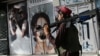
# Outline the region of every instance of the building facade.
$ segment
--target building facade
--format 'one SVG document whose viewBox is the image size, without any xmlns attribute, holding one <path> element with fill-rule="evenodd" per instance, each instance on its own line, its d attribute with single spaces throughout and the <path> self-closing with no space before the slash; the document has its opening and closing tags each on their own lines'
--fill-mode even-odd
<svg viewBox="0 0 100 56">
<path fill-rule="evenodd" d="M 27 54 L 36 55 L 35 52 L 35 47 L 36 43 L 33 39 L 35 35 L 33 35 L 32 31 L 31 24 L 33 17 L 36 14 L 34 13 L 41 12 L 45 12 L 49 17 L 50 23 L 56 22 L 55 21 L 56 12 L 55 11 L 57 6 L 65 6 L 71 9 L 72 10 L 72 14 L 78 14 L 84 11 L 89 10 L 90 10 L 100 7 L 99 4 L 100 1 L 98 0 L 92 0 L 94 1 L 90 0 L 15 0 L 17 1 L 10 0 L 6 1 L 8 2 L 4 2 L 2 3 L 6 3 L 5 8 L 3 9 L 0 8 L 0 32 L 1 30 L 0 35 L 1 33 L 0 37 L 0 41 L 1 45 L 0 50 L 0 54 Z M 95 17 L 82 23 L 83 24 L 79 23 L 76 23 L 75 25 L 77 28 L 79 33 L 79 37 L 80 43 L 82 46 L 82 52 L 85 53 L 94 53 L 98 54 L 100 48 L 99 39 L 100 35 L 99 37 L 99 16 L 98 18 L 99 12 L 98 15 Z M 11 29 L 10 26 L 9 21 L 12 16 L 12 10 L 15 8 L 19 9 L 20 7 L 20 10 L 24 10 L 21 12 L 23 12 L 27 19 L 25 20 L 29 23 L 27 23 L 28 29 L 27 28 L 28 33 L 24 36 L 25 38 L 24 40 L 24 38 L 20 40 L 17 40 L 17 37 L 14 36 L 11 34 L 10 29 Z M 36 23 L 38 25 L 42 25 L 42 27 L 44 23 L 49 22 L 44 19 L 38 19 Z M 55 32 L 51 35 L 56 36 L 56 32 Z M 17 27 L 15 27 L 16 31 L 18 30 Z M 20 35 L 21 34 L 17 35 L 17 33 L 15 34 L 19 37 Z M 55 55 L 58 53 L 54 52 L 54 56 Z M 18 17 L 20 18 L 18 13 L 17 16 Z M 20 27 L 24 28 L 23 26 Z M 50 29 L 53 30 L 53 29 L 54 28 Z M 44 54 L 46 53 L 44 52 L 43 52 Z M 0 6 L 2 7 L 1 4 Z M 28 37 L 25 36 L 27 35 Z M 22 47 L 21 49 L 19 48 Z M 7 10 L 4 10 L 5 9 Z M 15 44 L 17 45 L 14 45 Z M 18 53 L 19 52 L 21 53 Z"/>
</svg>

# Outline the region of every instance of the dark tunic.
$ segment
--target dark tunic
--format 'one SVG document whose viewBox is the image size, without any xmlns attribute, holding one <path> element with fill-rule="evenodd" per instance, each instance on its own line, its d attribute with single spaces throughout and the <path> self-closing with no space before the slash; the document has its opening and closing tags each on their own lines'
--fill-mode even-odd
<svg viewBox="0 0 100 56">
<path fill-rule="evenodd" d="M 64 23 L 60 24 L 60 25 L 58 29 L 57 35 L 55 43 L 58 49 L 61 45 L 62 48 L 67 50 L 68 51 L 75 52 L 81 50 L 81 47 L 79 41 L 78 35 L 78 31 L 74 25 L 72 23 L 69 28 L 66 28 L 66 24 Z"/>
</svg>

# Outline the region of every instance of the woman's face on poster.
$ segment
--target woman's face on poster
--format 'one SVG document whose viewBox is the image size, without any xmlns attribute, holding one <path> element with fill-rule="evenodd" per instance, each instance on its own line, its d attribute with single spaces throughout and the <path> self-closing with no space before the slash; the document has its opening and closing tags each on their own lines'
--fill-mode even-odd
<svg viewBox="0 0 100 56">
<path fill-rule="evenodd" d="M 40 36 L 40 32 L 38 30 L 36 33 L 37 38 L 38 37 Z"/>
<path fill-rule="evenodd" d="M 45 19 L 46 18 L 40 17 L 39 17 L 37 21 L 37 25 L 41 25 L 43 27 L 44 24 L 47 23 Z"/>
<path fill-rule="evenodd" d="M 22 13 L 20 14 L 21 18 L 22 19 L 26 18 L 25 17 L 24 13 Z"/>
<path fill-rule="evenodd" d="M 46 22 L 47 23 L 44 19 L 43 17 L 39 17 L 37 21 L 37 24 L 35 25 L 40 25 L 42 28 Z M 43 32 L 46 30 L 42 29 L 39 31 L 36 31 L 36 35 L 34 36 L 36 36 L 36 40 L 39 42 L 43 42 L 44 41 L 40 38 L 41 32 L 40 31 L 43 30 Z"/>
<path fill-rule="evenodd" d="M 36 33 L 36 38 L 37 42 L 43 42 L 43 41 L 40 37 L 41 34 L 38 30 Z"/>
</svg>

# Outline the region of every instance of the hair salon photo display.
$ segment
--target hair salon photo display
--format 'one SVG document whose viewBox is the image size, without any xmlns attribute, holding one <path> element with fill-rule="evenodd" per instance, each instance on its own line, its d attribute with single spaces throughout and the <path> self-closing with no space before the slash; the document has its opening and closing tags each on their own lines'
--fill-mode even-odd
<svg viewBox="0 0 100 56">
<path fill-rule="evenodd" d="M 8 21 L 9 37 L 9 42 L 10 54 L 14 55 L 18 54 L 17 55 L 23 54 L 24 55 L 28 54 L 31 55 L 53 55 L 57 53 L 56 48 L 55 50 L 54 39 L 56 39 L 52 36 L 46 36 L 46 34 L 45 29 L 49 30 L 50 33 L 52 29 L 49 28 L 50 23 L 54 22 L 53 11 L 53 4 L 51 3 L 46 3 L 38 5 L 35 6 L 35 5 L 27 9 L 26 2 L 17 2 L 19 3 L 9 4 L 8 5 Z M 51 35 L 55 35 L 53 32 Z M 43 28 L 44 26 L 48 28 Z M 27 12 L 28 10 L 28 14 Z"/>
<path fill-rule="evenodd" d="M 52 28 L 51 30 L 49 26 L 50 26 L 50 23 L 54 22 L 53 15 L 53 4 L 51 3 L 43 3 L 45 4 L 41 4 L 35 5 L 35 3 L 33 7 L 32 5 L 29 9 L 29 18 L 31 30 L 30 28 L 31 32 L 32 42 L 32 45 L 33 51 L 32 51 L 34 55 L 52 55 L 56 54 L 55 43 L 54 44 L 55 38 L 56 37 L 50 36 L 54 34 L 55 33 L 51 33 Z M 47 31 L 52 34 L 48 35 L 48 33 L 46 33 L 46 30 L 49 30 Z"/>
<path fill-rule="evenodd" d="M 27 12 L 26 8 L 27 10 L 26 3 L 27 2 L 17 2 L 19 3 L 9 4 L 8 7 L 8 22 L 9 36 L 9 42 L 10 54 L 15 54 L 13 55 L 18 54 L 32 54 L 31 43 L 31 39 L 29 35 L 29 28 L 28 25 L 29 27 L 28 23 Z"/>
</svg>

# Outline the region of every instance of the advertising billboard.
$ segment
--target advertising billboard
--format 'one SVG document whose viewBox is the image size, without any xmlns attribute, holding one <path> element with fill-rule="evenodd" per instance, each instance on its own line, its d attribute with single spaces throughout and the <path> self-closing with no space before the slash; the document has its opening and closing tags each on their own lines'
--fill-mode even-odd
<svg viewBox="0 0 100 56">
<path fill-rule="evenodd" d="M 24 2 L 18 2 L 20 3 L 9 4 L 8 7 L 8 22 L 9 36 L 9 42 L 10 54 L 31 54 L 31 40 L 30 42 L 31 38 L 29 36 L 29 30 L 27 16 L 27 10 L 26 3 Z"/>
<path fill-rule="evenodd" d="M 55 54 L 56 54 L 55 48 L 52 42 L 53 42 L 54 37 L 50 37 L 52 36 L 48 37 L 43 34 L 43 28 L 45 24 L 50 25 L 50 23 L 54 22 L 53 15 L 53 4 L 51 3 L 44 3 L 46 4 L 35 5 L 30 8 L 29 9 L 29 15 L 30 27 L 31 27 L 30 31 L 31 31 L 32 42 L 33 54 L 35 55 L 37 55 L 42 54 L 40 55 L 44 54 L 47 55 L 48 54 L 52 54 L 50 55 Z M 51 39 L 53 40 L 50 40 Z"/>
</svg>

